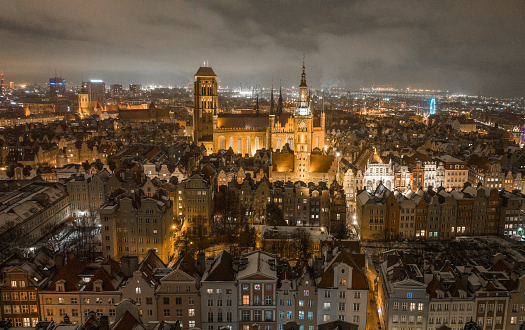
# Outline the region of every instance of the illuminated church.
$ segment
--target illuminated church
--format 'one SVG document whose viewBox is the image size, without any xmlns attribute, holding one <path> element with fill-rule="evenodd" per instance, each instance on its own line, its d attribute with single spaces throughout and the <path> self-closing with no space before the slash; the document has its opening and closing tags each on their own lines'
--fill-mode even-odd
<svg viewBox="0 0 525 330">
<path fill-rule="evenodd" d="M 282 94 L 275 105 L 272 91 L 269 113 L 260 113 L 256 111 L 250 114 L 232 114 L 218 113 L 218 87 L 215 73 L 211 67 L 200 67 L 195 75 L 194 90 L 194 111 L 193 115 L 194 129 L 194 142 L 198 145 L 203 145 L 208 153 L 230 148 L 236 153 L 253 156 L 258 149 L 272 149 L 272 165 L 270 169 L 270 181 L 283 180 L 313 182 L 334 180 L 336 169 L 334 156 L 321 154 L 325 144 L 325 115 L 323 111 L 317 116 L 313 116 L 313 103 L 308 94 L 304 62 L 303 64 L 297 104 L 293 114 L 283 113 Z"/>
</svg>

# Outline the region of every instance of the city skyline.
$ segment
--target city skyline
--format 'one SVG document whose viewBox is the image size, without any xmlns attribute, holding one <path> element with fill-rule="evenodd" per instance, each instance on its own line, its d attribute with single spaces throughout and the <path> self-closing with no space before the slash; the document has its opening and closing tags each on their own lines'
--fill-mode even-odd
<svg viewBox="0 0 525 330">
<path fill-rule="evenodd" d="M 314 88 L 342 87 L 351 90 L 378 85 L 393 85 L 398 88 L 435 89 L 473 95 L 523 96 L 523 60 L 523 24 L 519 19 L 525 8 L 522 2 L 512 1 L 504 3 L 477 2 L 458 5 L 451 2 L 441 2 L 439 6 L 428 4 L 395 4 L 375 2 L 302 3 L 298 2 L 256 4 L 239 2 L 213 3 L 180 2 L 168 5 L 156 2 L 124 6 L 114 3 L 51 3 L 39 3 L 21 7 L 5 2 L 0 18 L 0 35 L 3 41 L 3 59 L 0 69 L 6 76 L 6 81 L 44 83 L 57 69 L 57 74 L 72 82 L 97 78 L 125 85 L 133 83 L 183 86 L 191 82 L 195 68 L 206 62 L 217 71 L 222 86 L 267 86 L 282 79 L 283 86 L 297 86 L 296 73 L 300 68 L 300 59 L 304 53 L 309 71 L 308 84 Z"/>
</svg>

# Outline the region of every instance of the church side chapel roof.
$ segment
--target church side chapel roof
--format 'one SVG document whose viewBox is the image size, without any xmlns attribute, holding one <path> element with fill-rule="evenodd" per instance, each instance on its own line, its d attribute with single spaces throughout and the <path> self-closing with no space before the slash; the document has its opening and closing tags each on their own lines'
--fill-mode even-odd
<svg viewBox="0 0 525 330">
<path fill-rule="evenodd" d="M 217 122 L 217 128 L 244 128 L 248 129 L 255 128 L 265 128 L 269 127 L 269 115 L 265 114 L 252 114 L 222 114 L 218 115 Z"/>
<path fill-rule="evenodd" d="M 310 171 L 316 173 L 324 173 L 328 172 L 332 165 L 334 161 L 335 157 L 332 155 L 316 155 L 312 154 L 310 157 Z"/>
<path fill-rule="evenodd" d="M 294 158 L 295 158 L 294 154 L 290 153 L 273 153 L 272 156 L 272 162 L 273 170 L 276 172 L 289 172 L 294 171 Z"/>
</svg>

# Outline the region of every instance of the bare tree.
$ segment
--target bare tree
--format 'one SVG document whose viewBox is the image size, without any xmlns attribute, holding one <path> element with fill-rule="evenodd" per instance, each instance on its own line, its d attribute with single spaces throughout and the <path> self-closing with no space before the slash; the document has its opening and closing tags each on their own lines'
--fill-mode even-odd
<svg viewBox="0 0 525 330">
<path fill-rule="evenodd" d="M 96 237 L 100 232 L 98 207 L 90 207 L 88 211 L 77 217 L 74 223 L 74 244 L 79 258 L 87 260 L 95 260 L 98 244 Z"/>
<path fill-rule="evenodd" d="M 0 256 L 3 260 L 10 254 L 12 249 L 18 245 L 19 245 L 19 241 L 20 237 L 17 234 L 16 226 L 14 221 L 9 221 L 0 226 L 0 246 L 3 246 L 0 250 Z"/>
<path fill-rule="evenodd" d="M 298 228 L 292 235 L 292 240 L 294 247 L 294 251 L 297 255 L 297 257 L 307 259 L 310 257 L 313 252 L 313 244 L 311 234 L 307 231 L 303 229 Z"/>
</svg>

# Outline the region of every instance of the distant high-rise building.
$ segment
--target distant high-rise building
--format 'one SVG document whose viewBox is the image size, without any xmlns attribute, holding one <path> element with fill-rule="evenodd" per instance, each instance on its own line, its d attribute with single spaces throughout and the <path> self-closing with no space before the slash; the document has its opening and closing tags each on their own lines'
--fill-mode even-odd
<svg viewBox="0 0 525 330">
<path fill-rule="evenodd" d="M 120 84 L 112 84 L 110 87 L 110 94 L 112 98 L 118 97 L 122 96 L 122 85 Z"/>
<path fill-rule="evenodd" d="M 87 84 L 87 90 L 89 97 L 89 101 L 97 101 L 104 105 L 105 101 L 105 85 L 104 81 L 100 80 L 90 80 Z"/>
<path fill-rule="evenodd" d="M 14 82 L 10 82 L 10 89 L 14 89 L 15 87 L 15 86 Z"/>
<path fill-rule="evenodd" d="M 4 95 L 4 74 L 2 74 L 4 73 L 0 74 L 0 95 Z"/>
<path fill-rule="evenodd" d="M 56 97 L 65 95 L 66 90 L 66 86 L 65 79 L 64 79 L 60 77 L 52 77 L 54 78 L 49 78 L 49 96 L 52 97 Z"/>
<path fill-rule="evenodd" d="M 130 96 L 135 97 L 141 96 L 142 92 L 142 86 L 139 84 L 130 84 L 129 86 Z"/>
</svg>

